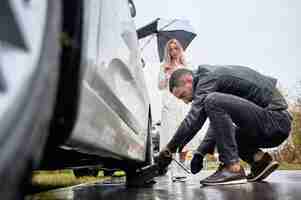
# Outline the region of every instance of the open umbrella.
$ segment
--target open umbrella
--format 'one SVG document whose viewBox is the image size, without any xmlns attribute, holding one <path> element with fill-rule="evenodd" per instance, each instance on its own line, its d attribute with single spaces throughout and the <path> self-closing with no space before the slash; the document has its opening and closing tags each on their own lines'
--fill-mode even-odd
<svg viewBox="0 0 301 200">
<path fill-rule="evenodd" d="M 193 30 L 193 29 L 188 20 L 175 19 L 169 20 L 158 18 L 149 24 L 145 26 L 144 26 L 137 30 L 138 39 L 141 39 L 150 35 L 154 35 L 155 34 L 157 38 L 157 44 L 159 57 L 160 61 L 163 61 L 164 55 L 164 49 L 166 44 L 169 40 L 174 38 L 178 40 L 181 44 L 185 50 L 187 47 L 189 45 L 196 35 Z"/>
</svg>

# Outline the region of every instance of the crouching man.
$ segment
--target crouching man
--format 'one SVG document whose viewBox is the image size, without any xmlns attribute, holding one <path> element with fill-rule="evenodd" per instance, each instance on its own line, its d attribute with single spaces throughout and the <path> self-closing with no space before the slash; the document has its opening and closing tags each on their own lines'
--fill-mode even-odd
<svg viewBox="0 0 301 200">
<path fill-rule="evenodd" d="M 285 100 L 276 87 L 276 79 L 261 74 L 247 67 L 239 66 L 219 66 L 201 65 L 195 72 L 185 69 L 179 69 L 172 73 L 169 82 L 169 89 L 172 94 L 186 103 L 192 102 L 191 109 L 165 148 L 159 154 L 159 165 L 162 169 L 167 167 L 171 161 L 171 154 L 177 152 L 190 141 L 202 127 L 208 116 L 210 121 L 210 125 L 204 139 L 196 151 L 191 162 L 191 170 L 194 174 L 199 172 L 202 168 L 203 157 L 208 153 L 212 153 L 216 145 L 221 164 L 215 173 L 201 181 L 201 184 L 210 185 L 244 183 L 248 181 L 258 181 L 262 180 L 272 173 L 279 165 L 268 153 L 262 151 L 260 148 L 269 148 L 278 146 L 288 137 L 291 127 L 292 118 L 287 110 L 288 106 Z M 251 173 L 247 176 L 243 168 L 238 161 L 241 159 L 245 161 L 251 166 Z"/>
</svg>

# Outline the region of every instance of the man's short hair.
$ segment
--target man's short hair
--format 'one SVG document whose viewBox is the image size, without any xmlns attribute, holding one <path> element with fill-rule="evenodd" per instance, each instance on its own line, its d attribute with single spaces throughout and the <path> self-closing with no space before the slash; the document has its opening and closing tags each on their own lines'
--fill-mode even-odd
<svg viewBox="0 0 301 200">
<path fill-rule="evenodd" d="M 179 79 L 184 75 L 192 75 L 192 71 L 188 69 L 184 68 L 182 68 L 175 70 L 171 75 L 169 81 L 169 90 L 172 94 L 173 89 L 176 87 L 178 87 L 184 84 L 182 80 Z"/>
</svg>

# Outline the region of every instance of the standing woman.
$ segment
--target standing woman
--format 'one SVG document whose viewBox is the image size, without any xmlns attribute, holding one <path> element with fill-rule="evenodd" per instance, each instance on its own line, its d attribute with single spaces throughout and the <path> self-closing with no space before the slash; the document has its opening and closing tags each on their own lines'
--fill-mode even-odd
<svg viewBox="0 0 301 200">
<path fill-rule="evenodd" d="M 167 42 L 165 47 L 163 64 L 160 67 L 159 78 L 159 82 L 158 86 L 162 93 L 162 104 L 161 119 L 160 142 L 160 150 L 167 145 L 167 143 L 174 133 L 184 118 L 187 112 L 188 112 L 189 106 L 180 101 L 173 96 L 169 91 L 169 84 L 168 84 L 170 76 L 176 69 L 188 67 L 185 59 L 184 52 L 182 46 L 177 39 L 172 39 Z"/>
</svg>

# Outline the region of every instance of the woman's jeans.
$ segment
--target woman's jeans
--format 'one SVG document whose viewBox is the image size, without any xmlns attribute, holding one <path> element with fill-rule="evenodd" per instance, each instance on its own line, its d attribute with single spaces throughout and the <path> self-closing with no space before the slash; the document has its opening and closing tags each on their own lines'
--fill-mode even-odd
<svg viewBox="0 0 301 200">
<path fill-rule="evenodd" d="M 215 92 L 208 95 L 204 101 L 206 114 L 210 121 L 210 126 L 203 141 L 201 143 L 197 151 L 204 155 L 207 153 L 213 153 L 216 144 L 219 155 L 219 160 L 225 164 L 231 164 L 239 161 L 239 158 L 251 164 L 253 161 L 254 154 L 261 148 L 269 148 L 278 146 L 288 137 L 291 127 L 291 118 L 289 113 L 285 110 L 274 111 L 265 109 L 247 100 L 233 95 Z"/>
</svg>

